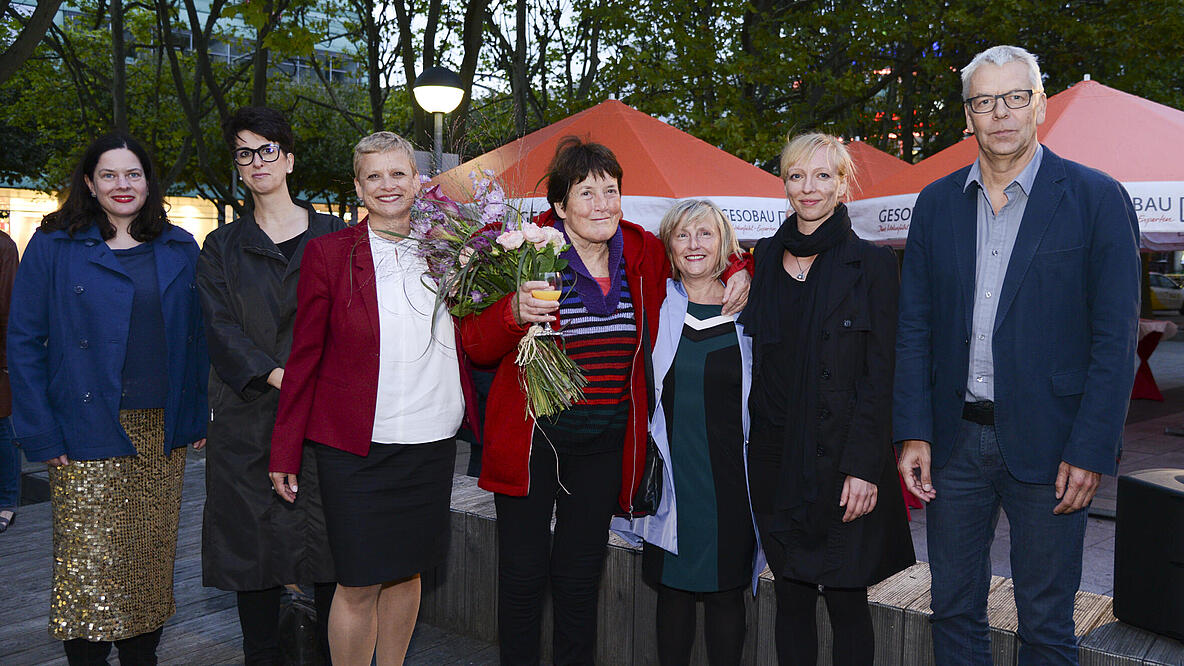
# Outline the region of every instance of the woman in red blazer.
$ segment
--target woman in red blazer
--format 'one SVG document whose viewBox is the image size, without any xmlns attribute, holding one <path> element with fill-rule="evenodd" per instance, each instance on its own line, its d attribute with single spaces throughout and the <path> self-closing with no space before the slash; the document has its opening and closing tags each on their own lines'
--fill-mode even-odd
<svg viewBox="0 0 1184 666">
<path fill-rule="evenodd" d="M 447 552 L 448 520 L 456 432 L 464 417 L 466 401 L 453 322 L 421 280 L 425 268 L 409 238 L 410 210 L 420 185 L 410 144 L 392 132 L 378 132 L 359 141 L 354 153 L 355 187 L 370 215 L 360 225 L 310 240 L 303 258 L 292 349 L 283 380 L 272 444 L 270 474 L 274 488 L 286 501 L 297 501 L 302 446 L 307 439 L 316 455 L 321 495 L 338 584 L 329 618 L 329 642 L 333 661 L 338 664 L 368 664 L 376 654 L 378 664 L 402 664 L 419 609 L 420 573 L 442 562 Z"/>
</svg>

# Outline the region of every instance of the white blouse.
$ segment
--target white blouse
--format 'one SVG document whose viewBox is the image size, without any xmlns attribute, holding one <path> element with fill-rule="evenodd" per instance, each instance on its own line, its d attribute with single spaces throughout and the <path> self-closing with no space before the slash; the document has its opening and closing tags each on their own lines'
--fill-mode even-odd
<svg viewBox="0 0 1184 666">
<path fill-rule="evenodd" d="M 464 406 L 453 321 L 446 308 L 435 309 L 435 294 L 424 283 L 425 261 L 414 253 L 415 241 L 386 237 L 369 229 L 368 233 L 375 268 L 380 338 L 378 390 L 372 438 L 375 443 L 419 444 L 454 437 L 463 419 Z M 436 327 L 432 331 L 433 315 Z"/>
</svg>

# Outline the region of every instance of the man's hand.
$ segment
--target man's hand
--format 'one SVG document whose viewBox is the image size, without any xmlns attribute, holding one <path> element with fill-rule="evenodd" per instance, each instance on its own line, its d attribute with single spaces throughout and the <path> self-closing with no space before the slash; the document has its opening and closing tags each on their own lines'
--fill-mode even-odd
<svg viewBox="0 0 1184 666">
<path fill-rule="evenodd" d="M 845 479 L 839 505 L 847 508 L 842 520 L 845 523 L 853 521 L 871 512 L 876 506 L 878 495 L 878 489 L 876 485 L 856 477 L 848 475 Z"/>
<path fill-rule="evenodd" d="M 70 463 L 67 456 L 68 455 L 64 454 L 63 455 L 47 460 L 46 463 L 49 467 L 62 467 Z"/>
<path fill-rule="evenodd" d="M 1092 500 L 1100 483 L 1101 474 L 1076 467 L 1066 462 L 1062 461 L 1059 466 L 1057 478 L 1055 484 L 1056 496 L 1061 502 L 1054 508 L 1053 513 L 1058 515 L 1071 513 L 1086 507 Z"/>
<path fill-rule="evenodd" d="M 908 490 L 919 499 L 927 503 L 933 500 L 936 496 L 936 492 L 932 484 L 930 468 L 931 462 L 930 444 L 922 440 L 904 440 L 898 465 L 898 469 Z"/>
<path fill-rule="evenodd" d="M 730 315 L 741 312 L 746 306 L 751 285 L 751 277 L 746 270 L 741 270 L 730 277 L 725 286 L 721 314 Z"/>
<path fill-rule="evenodd" d="M 206 444 L 207 440 L 206 438 L 202 438 L 192 443 L 193 449 L 198 450 L 202 449 Z"/>
</svg>

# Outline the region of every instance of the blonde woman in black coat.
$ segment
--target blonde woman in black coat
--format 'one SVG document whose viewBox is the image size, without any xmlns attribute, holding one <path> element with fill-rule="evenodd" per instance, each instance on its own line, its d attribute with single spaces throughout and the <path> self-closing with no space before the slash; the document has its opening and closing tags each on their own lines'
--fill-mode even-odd
<svg viewBox="0 0 1184 666">
<path fill-rule="evenodd" d="M 777 233 L 757 244 L 757 266 L 749 304 L 740 321 L 755 342 L 749 447 L 750 492 L 761 541 L 777 583 L 777 652 L 781 665 L 817 663 L 815 610 L 818 594 L 825 596 L 834 633 L 835 666 L 871 664 L 874 658 L 874 641 L 866 588 L 915 562 L 894 460 L 889 426 L 899 270 L 893 253 L 855 237 L 842 199 L 849 189 L 853 166 L 846 148 L 833 136 L 806 133 L 787 142 L 780 161 L 791 212 Z"/>
<path fill-rule="evenodd" d="M 203 585 L 236 591 L 245 660 L 249 664 L 280 664 L 278 622 L 282 584 L 314 582 L 321 650 L 328 662 L 327 619 L 335 585 L 314 461 L 306 466 L 300 482 L 310 490 L 296 503 L 284 502 L 273 493 L 267 480 L 271 433 L 277 411 L 284 367 L 290 351 L 296 307 L 296 290 L 304 248 L 310 239 L 344 228 L 341 219 L 315 212 L 309 205 L 292 199 L 286 179 L 294 167 L 293 132 L 283 115 L 269 108 L 249 107 L 238 110 L 223 128 L 229 151 L 253 204 L 245 215 L 207 235 L 198 263 L 197 282 L 205 317 L 211 364 L 209 391 L 210 411 L 206 479 L 207 496 L 203 525 Z"/>
</svg>

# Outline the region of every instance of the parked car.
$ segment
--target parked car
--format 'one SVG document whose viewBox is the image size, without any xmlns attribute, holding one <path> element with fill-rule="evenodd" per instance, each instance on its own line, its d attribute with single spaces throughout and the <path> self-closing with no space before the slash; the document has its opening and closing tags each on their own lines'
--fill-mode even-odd
<svg viewBox="0 0 1184 666">
<path fill-rule="evenodd" d="M 1178 311 L 1184 314 L 1184 290 L 1168 277 L 1160 273 L 1148 273 L 1151 296 L 1152 310 L 1167 310 Z"/>
</svg>

